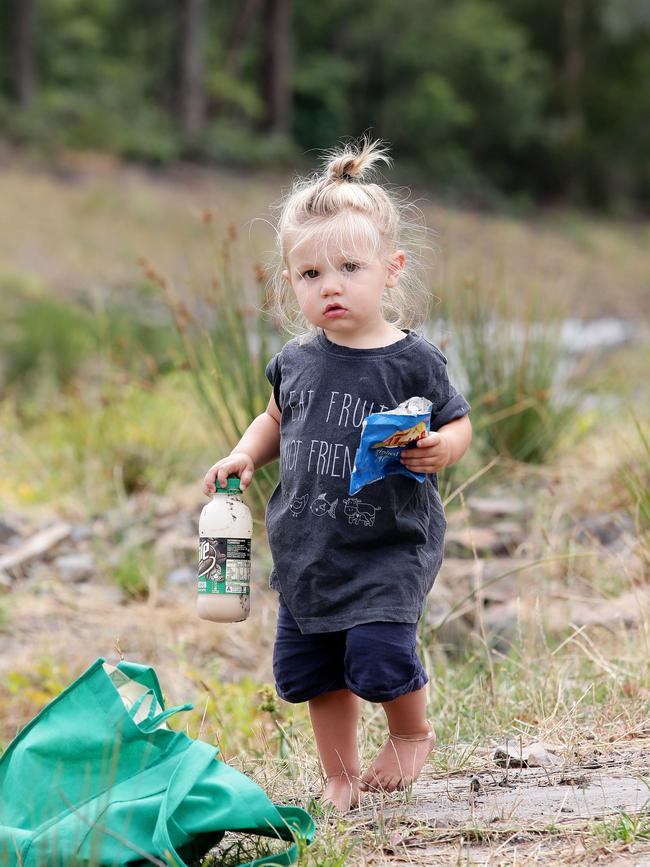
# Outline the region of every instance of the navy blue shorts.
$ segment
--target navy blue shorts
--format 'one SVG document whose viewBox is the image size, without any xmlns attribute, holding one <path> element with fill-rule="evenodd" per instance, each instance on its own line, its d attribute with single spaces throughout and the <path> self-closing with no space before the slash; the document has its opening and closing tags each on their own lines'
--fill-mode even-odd
<svg viewBox="0 0 650 867">
<path fill-rule="evenodd" d="M 294 703 L 308 701 L 323 693 L 346 688 L 363 699 L 372 702 L 385 702 L 419 689 L 429 681 L 416 652 L 416 623 L 372 622 L 335 632 L 302 634 L 280 594 L 276 636 L 273 654 L 273 669 L 278 695 L 284 700 Z"/>
</svg>

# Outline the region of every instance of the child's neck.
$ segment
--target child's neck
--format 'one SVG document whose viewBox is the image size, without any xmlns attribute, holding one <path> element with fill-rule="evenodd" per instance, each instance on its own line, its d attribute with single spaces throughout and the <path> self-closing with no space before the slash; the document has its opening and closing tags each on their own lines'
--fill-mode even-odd
<svg viewBox="0 0 650 867">
<path fill-rule="evenodd" d="M 376 327 L 366 332 L 357 332 L 349 334 L 340 333 L 336 333 L 327 329 L 323 329 L 325 336 L 333 343 L 351 348 L 365 349 L 368 348 L 379 348 L 390 345 L 402 339 L 406 336 L 403 330 L 383 321 L 383 327 Z"/>
</svg>

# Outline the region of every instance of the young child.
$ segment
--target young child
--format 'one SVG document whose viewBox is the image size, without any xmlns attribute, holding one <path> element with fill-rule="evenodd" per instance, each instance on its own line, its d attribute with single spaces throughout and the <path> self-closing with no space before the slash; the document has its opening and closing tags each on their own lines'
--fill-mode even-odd
<svg viewBox="0 0 650 867">
<path fill-rule="evenodd" d="M 379 142 L 364 141 L 331 154 L 323 174 L 299 181 L 283 203 L 277 227 L 282 264 L 276 285 L 276 304 L 290 326 L 303 330 L 269 361 L 265 373 L 274 388 L 266 410 L 254 420 L 230 455 L 215 463 L 204 477 L 204 493 L 212 494 L 216 475 L 223 485 L 229 475 L 238 475 L 244 488 L 250 484 L 255 469 L 280 457 L 280 480 L 267 505 L 266 524 L 274 564 L 269 583 L 280 593 L 273 666 L 278 695 L 289 702 L 307 702 L 326 781 L 322 799 L 342 811 L 358 804 L 361 790 L 396 791 L 415 781 L 436 741 L 424 707 L 427 677 L 416 652 L 416 626 L 441 563 L 446 524 L 435 473 L 460 459 L 471 441 L 468 403 L 449 383 L 444 354 L 411 327 L 427 313 L 423 285 L 413 278 L 404 243 L 404 207 L 381 184 L 366 182 L 368 171 L 379 160 L 389 161 Z M 349 481 L 364 416 L 391 408 L 414 395 L 432 400 L 431 434 L 402 452 L 401 461 L 411 470 L 428 474 L 424 483 L 402 474 L 392 475 L 349 497 Z M 386 744 L 362 776 L 356 741 L 360 698 L 383 705 L 389 729 Z"/>
</svg>

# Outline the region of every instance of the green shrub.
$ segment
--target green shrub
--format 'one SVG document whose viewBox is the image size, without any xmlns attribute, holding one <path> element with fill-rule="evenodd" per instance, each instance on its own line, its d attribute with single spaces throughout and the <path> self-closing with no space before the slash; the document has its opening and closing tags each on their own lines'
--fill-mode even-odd
<svg viewBox="0 0 650 867">
<path fill-rule="evenodd" d="M 43 381 L 65 392 L 79 379 L 85 367 L 93 367 L 93 378 L 97 373 L 97 360 L 104 361 L 106 368 L 113 366 L 149 380 L 174 368 L 178 352 L 178 342 L 171 322 L 151 323 L 129 307 L 113 305 L 97 312 L 78 302 L 65 302 L 43 295 L 42 291 L 28 296 L 15 295 L 0 314 L 2 333 L 0 340 L 0 390 L 18 388 L 26 395 Z"/>
<path fill-rule="evenodd" d="M 561 311 L 543 308 L 543 299 L 535 292 L 521 298 L 521 307 L 515 308 L 502 290 L 489 288 L 470 277 L 458 291 L 450 290 L 446 303 L 447 313 L 454 327 L 454 347 L 458 352 L 468 383 L 464 392 L 471 405 L 476 447 L 486 456 L 498 454 L 529 463 L 545 463 L 554 452 L 564 431 L 576 421 L 583 384 L 570 382 L 560 371 L 568 359 L 561 344 Z"/>
<path fill-rule="evenodd" d="M 156 582 L 155 567 L 155 556 L 151 546 L 145 545 L 130 547 L 125 550 L 117 567 L 112 574 L 113 580 L 124 592 L 131 599 L 144 599 L 148 598 L 152 584 Z"/>
</svg>

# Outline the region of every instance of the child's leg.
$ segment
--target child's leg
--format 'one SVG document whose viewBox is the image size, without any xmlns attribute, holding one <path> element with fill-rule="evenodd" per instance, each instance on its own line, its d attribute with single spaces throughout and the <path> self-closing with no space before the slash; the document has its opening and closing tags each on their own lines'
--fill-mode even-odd
<svg viewBox="0 0 650 867">
<path fill-rule="evenodd" d="M 361 790 L 370 790 L 379 788 L 385 791 L 391 791 L 405 788 L 417 779 L 428 756 L 435 747 L 436 739 L 435 734 L 426 716 L 426 702 L 425 687 L 383 703 L 388 723 L 389 735 L 386 743 L 362 778 Z"/>
<path fill-rule="evenodd" d="M 323 795 L 324 801 L 346 810 L 359 802 L 359 765 L 356 736 L 359 700 L 346 687 L 344 675 L 345 632 L 302 634 L 281 595 L 273 655 L 273 668 L 278 694 L 287 701 L 297 703 L 308 702 L 319 754 L 327 780 Z"/>
<path fill-rule="evenodd" d="M 388 720 L 389 736 L 386 744 L 362 778 L 361 790 L 380 787 L 389 791 L 410 785 L 418 776 L 427 757 L 435 745 L 435 736 L 426 717 L 426 696 L 424 687 L 428 679 L 416 652 L 416 623 L 372 622 L 353 627 L 348 632 L 346 639 L 345 669 L 347 686 L 357 695 L 368 701 L 382 704 Z"/>
<path fill-rule="evenodd" d="M 359 803 L 359 760 L 357 746 L 357 725 L 359 710 L 359 699 L 347 689 L 343 689 L 323 693 L 309 701 L 309 710 L 319 755 L 326 777 L 326 783 L 322 798 L 323 803 L 330 803 L 340 810 L 347 810 Z"/>
</svg>

